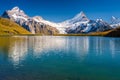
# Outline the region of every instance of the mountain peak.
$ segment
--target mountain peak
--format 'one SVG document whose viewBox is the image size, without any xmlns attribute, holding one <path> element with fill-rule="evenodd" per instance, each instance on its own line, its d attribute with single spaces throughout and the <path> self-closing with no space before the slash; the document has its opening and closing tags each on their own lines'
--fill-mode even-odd
<svg viewBox="0 0 120 80">
<path fill-rule="evenodd" d="M 41 20 L 44 19 L 40 16 L 34 16 L 33 18 L 36 19 Z"/>
<path fill-rule="evenodd" d="M 14 7 L 10 10 L 8 11 L 20 13 L 24 13 L 23 9 L 22 11 L 17 5 L 16 7 Z"/>
<path fill-rule="evenodd" d="M 80 12 L 80 13 L 76 15 L 73 19 L 76 19 L 82 21 L 88 21 L 89 20 L 83 11 Z"/>
<path fill-rule="evenodd" d="M 113 16 L 112 16 L 111 20 L 111 24 L 115 24 L 120 23 L 120 19 Z"/>
<path fill-rule="evenodd" d="M 97 18 L 96 22 L 104 22 L 102 18 L 98 19 Z"/>
<path fill-rule="evenodd" d="M 82 11 L 76 16 L 86 16 L 84 12 Z"/>
<path fill-rule="evenodd" d="M 16 7 L 14 7 L 10 10 L 14 11 L 12 10 L 16 11 L 19 11 L 20 9 L 17 5 Z"/>
<path fill-rule="evenodd" d="M 77 18 L 85 16 L 86 18 L 86 16 L 82 10 L 81 12 L 74 17 L 75 18 Z"/>
<path fill-rule="evenodd" d="M 112 16 L 112 20 L 116 20 L 116 17 Z"/>
<path fill-rule="evenodd" d="M 44 19 L 40 16 L 33 16 L 35 17 L 31 18 L 37 22 L 39 22 L 43 20 Z"/>
<path fill-rule="evenodd" d="M 2 17 L 11 19 L 12 20 L 16 22 L 20 22 L 20 20 L 24 20 L 27 21 L 29 17 L 29 16 L 26 15 L 23 10 L 22 11 L 19 7 L 15 7 L 10 10 L 5 11 L 2 16 Z"/>
</svg>

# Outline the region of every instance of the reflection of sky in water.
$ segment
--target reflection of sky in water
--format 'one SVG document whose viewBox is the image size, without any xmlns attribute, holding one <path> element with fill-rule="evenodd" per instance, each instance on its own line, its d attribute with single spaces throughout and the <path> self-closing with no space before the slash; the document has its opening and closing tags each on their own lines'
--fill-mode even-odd
<svg viewBox="0 0 120 80">
<path fill-rule="evenodd" d="M 30 53 L 37 58 L 40 58 L 42 54 L 43 55 L 48 55 L 49 57 L 49 51 L 54 51 L 57 55 L 57 53 L 59 54 L 63 52 L 64 50 L 64 53 L 68 54 L 70 53 L 74 53 L 80 60 L 84 60 L 85 57 L 90 54 L 95 54 L 96 56 L 100 56 L 106 54 L 104 53 L 111 55 L 113 59 L 115 57 L 116 49 L 118 53 L 119 51 L 118 52 L 120 45 L 117 45 L 119 40 L 120 39 L 115 39 L 115 40 L 111 38 L 112 39 L 106 38 L 105 39 L 101 37 L 60 37 L 46 36 L 42 36 L 44 37 L 40 36 L 34 37 L 35 36 L 31 36 L 29 37 L 20 37 L 25 39 L 23 39 L 17 40 L 11 43 L 9 49 L 9 56 L 12 60 L 15 65 L 19 64 L 20 61 L 25 60 L 25 56 L 26 56 Z"/>
<path fill-rule="evenodd" d="M 0 80 L 28 80 L 79 80 L 120 80 L 120 52 L 120 40 L 119 38 L 115 38 L 95 37 L 64 37 L 58 36 L 60 37 L 54 36 L 28 36 L 24 37 L 0 37 L 0 43 L 1 41 L 0 48 Z"/>
</svg>

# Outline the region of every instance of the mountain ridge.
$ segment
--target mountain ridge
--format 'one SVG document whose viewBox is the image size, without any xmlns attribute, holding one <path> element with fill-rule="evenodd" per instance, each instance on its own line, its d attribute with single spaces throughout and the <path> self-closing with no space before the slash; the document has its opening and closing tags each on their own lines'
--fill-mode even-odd
<svg viewBox="0 0 120 80">
<path fill-rule="evenodd" d="M 88 19 L 84 12 L 82 11 L 71 19 L 69 19 L 59 23 L 52 22 L 44 19 L 40 16 L 29 17 L 29 16 L 25 14 L 25 12 L 18 7 L 14 7 L 13 9 L 5 11 L 2 16 L 2 17 L 7 18 L 15 22 L 20 25 L 27 30 L 33 33 L 33 34 L 40 33 L 46 34 L 45 30 L 47 31 L 47 33 L 52 34 L 72 34 L 70 33 L 75 34 L 83 33 L 98 32 L 102 32 L 107 31 L 113 29 L 113 25 L 112 27 L 113 24 L 110 24 L 101 19 L 94 20 Z M 116 26 L 115 24 L 114 26 Z M 44 29 L 42 28 L 46 28 Z"/>
<path fill-rule="evenodd" d="M 42 22 L 38 22 L 31 17 L 29 17 L 29 16 L 25 14 L 25 12 L 18 7 L 14 7 L 13 9 L 5 11 L 2 15 L 2 17 L 7 18 L 15 22 L 20 25 L 27 30 L 31 32 L 33 33 L 31 34 L 40 34 L 38 33 L 42 34 L 40 33 L 45 34 L 56 34 L 60 32 L 55 28 L 50 25 L 45 24 Z"/>
</svg>

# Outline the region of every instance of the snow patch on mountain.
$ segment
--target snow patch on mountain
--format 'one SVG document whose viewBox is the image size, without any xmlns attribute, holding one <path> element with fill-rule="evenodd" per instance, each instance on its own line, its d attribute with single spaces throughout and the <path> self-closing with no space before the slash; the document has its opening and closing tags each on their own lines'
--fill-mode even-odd
<svg viewBox="0 0 120 80">
<path fill-rule="evenodd" d="M 61 23 L 62 26 L 66 26 L 66 28 L 70 27 L 74 27 L 79 25 L 83 23 L 87 23 L 89 20 L 86 16 L 83 11 L 78 14 L 73 18 L 65 21 Z"/>
<path fill-rule="evenodd" d="M 120 26 L 120 19 L 113 16 L 112 15 L 111 21 L 111 25 L 109 25 L 113 28 L 116 28 Z"/>
<path fill-rule="evenodd" d="M 56 23 L 45 20 L 41 17 L 40 16 L 36 16 L 32 18 L 34 19 L 32 20 L 35 20 L 37 22 L 41 22 L 48 25 L 52 26 L 56 28 L 60 31 L 61 34 L 65 34 L 66 32 L 65 31 L 65 27 L 62 27 L 64 26 L 59 23 Z"/>
</svg>

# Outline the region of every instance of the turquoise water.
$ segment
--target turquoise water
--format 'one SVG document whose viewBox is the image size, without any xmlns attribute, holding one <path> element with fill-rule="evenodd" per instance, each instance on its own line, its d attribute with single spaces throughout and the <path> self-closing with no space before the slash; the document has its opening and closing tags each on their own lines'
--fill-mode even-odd
<svg viewBox="0 0 120 80">
<path fill-rule="evenodd" d="M 24 36 L 18 37 L 20 36 L 17 36 L 13 37 L 0 37 L 0 80 L 120 80 L 120 38 L 115 38 L 95 37 L 63 37 L 43 36 L 45 37 L 39 36 Z"/>
</svg>

